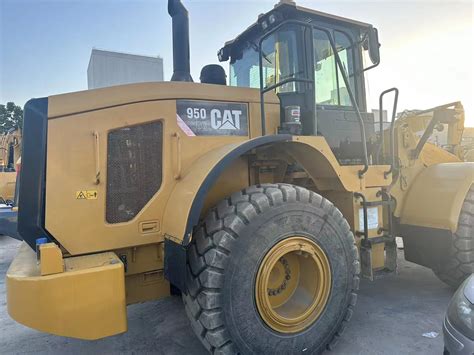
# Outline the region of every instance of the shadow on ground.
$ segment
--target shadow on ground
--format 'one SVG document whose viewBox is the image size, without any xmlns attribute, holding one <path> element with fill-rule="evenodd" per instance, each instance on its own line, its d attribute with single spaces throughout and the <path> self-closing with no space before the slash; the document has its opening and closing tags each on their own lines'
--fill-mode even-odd
<svg viewBox="0 0 474 355">
<path fill-rule="evenodd" d="M 333 354 L 442 354 L 443 345 L 442 336 L 442 322 L 448 303 L 453 291 L 438 280 L 430 270 L 405 261 L 401 253 L 400 259 L 399 275 L 372 282 L 362 281 L 357 306 L 352 320 Z M 83 341 L 41 333 L 18 324 L 9 317 L 6 309 L 4 277 L 20 243 L 7 237 L 0 236 L 0 353 L 87 354 L 147 353 L 162 354 L 181 354 L 194 355 L 206 353 L 199 341 L 192 333 L 179 297 L 172 297 L 159 301 L 130 306 L 128 310 L 129 329 L 127 333 L 96 341 Z M 434 339 L 423 338 L 421 334 L 432 331 L 439 333 L 438 337 Z"/>
</svg>

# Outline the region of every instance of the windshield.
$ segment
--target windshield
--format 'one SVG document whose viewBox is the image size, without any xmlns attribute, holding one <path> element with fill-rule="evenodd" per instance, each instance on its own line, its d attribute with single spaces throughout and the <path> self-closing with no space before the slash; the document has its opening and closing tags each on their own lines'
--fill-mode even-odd
<svg viewBox="0 0 474 355">
<path fill-rule="evenodd" d="M 301 34 L 301 28 L 293 25 L 289 25 L 284 27 L 264 40 L 262 44 L 262 58 L 264 83 L 264 87 L 268 87 L 287 79 L 300 77 L 304 73 L 303 68 L 299 54 L 297 43 Z M 258 49 L 258 44 L 249 42 L 247 48 L 243 50 L 241 58 L 231 63 L 230 72 L 230 85 L 243 87 L 260 88 L 259 56 Z M 294 91 L 296 83 L 287 83 L 282 86 L 277 88 L 277 92 Z"/>
<path fill-rule="evenodd" d="M 263 86 L 265 88 L 291 78 L 304 78 L 304 69 L 303 57 L 305 53 L 304 36 L 305 28 L 295 25 L 287 25 L 264 40 L 262 44 L 262 64 L 264 81 Z M 317 106 L 334 106 L 345 107 L 352 106 L 348 91 L 338 66 L 328 37 L 325 31 L 313 29 L 315 96 Z M 260 81 L 258 43 L 249 42 L 243 51 L 240 58 L 233 61 L 230 67 L 230 86 L 260 88 Z M 351 40 L 345 33 L 335 30 L 330 30 L 353 93 L 356 89 L 354 71 L 354 46 Z M 297 91 L 298 83 L 290 82 L 278 87 L 275 92 L 284 92 Z"/>
</svg>

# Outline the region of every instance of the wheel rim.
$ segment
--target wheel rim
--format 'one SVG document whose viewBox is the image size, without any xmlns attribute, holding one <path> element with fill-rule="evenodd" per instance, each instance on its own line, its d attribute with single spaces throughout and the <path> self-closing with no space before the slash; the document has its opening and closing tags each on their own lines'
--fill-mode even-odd
<svg viewBox="0 0 474 355">
<path fill-rule="evenodd" d="M 270 328 L 282 333 L 295 333 L 303 330 L 315 322 L 318 318 L 326 305 L 329 295 L 331 283 L 331 272 L 329 262 L 323 250 L 317 244 L 305 237 L 295 236 L 286 239 L 278 243 L 268 252 L 260 265 L 256 280 L 255 292 L 257 308 L 262 319 Z"/>
</svg>

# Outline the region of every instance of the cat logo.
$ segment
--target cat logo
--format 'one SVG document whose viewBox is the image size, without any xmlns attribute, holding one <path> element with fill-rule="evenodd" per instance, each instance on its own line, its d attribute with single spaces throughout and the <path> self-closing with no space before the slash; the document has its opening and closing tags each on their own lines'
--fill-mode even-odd
<svg viewBox="0 0 474 355">
<path fill-rule="evenodd" d="M 218 130 L 240 130 L 241 125 L 240 124 L 240 116 L 242 115 L 242 111 L 238 110 L 227 110 L 227 109 L 222 112 L 218 109 L 212 109 L 210 113 L 211 119 L 211 128 Z"/>
<path fill-rule="evenodd" d="M 177 123 L 181 130 L 189 137 L 200 136 L 248 136 L 248 104 L 239 102 L 224 102 L 196 100 L 177 100 L 176 105 Z"/>
</svg>

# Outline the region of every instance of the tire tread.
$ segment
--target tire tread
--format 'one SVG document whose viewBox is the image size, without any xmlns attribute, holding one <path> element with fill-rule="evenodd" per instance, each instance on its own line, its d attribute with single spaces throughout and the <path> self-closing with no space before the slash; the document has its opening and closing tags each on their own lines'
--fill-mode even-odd
<svg viewBox="0 0 474 355">
<path fill-rule="evenodd" d="M 354 261 L 352 266 L 352 289 L 350 293 L 350 300 L 341 323 L 331 338 L 320 349 L 333 349 L 352 316 L 357 299 L 357 291 L 359 287 L 360 266 L 357 248 L 354 237 L 347 222 L 340 211 L 329 201 L 318 194 L 301 187 L 288 184 L 262 184 L 249 187 L 233 194 L 230 198 L 224 199 L 213 208 L 197 228 L 189 248 L 187 274 L 188 294 L 183 293 L 183 301 L 192 326 L 193 330 L 208 351 L 213 354 L 234 354 L 238 353 L 224 324 L 221 295 L 219 291 L 224 281 L 224 267 L 232 252 L 232 246 L 239 236 L 239 232 L 256 217 L 272 207 L 287 202 L 298 202 L 309 203 L 321 208 L 329 215 L 333 216 L 338 224 L 342 225 L 346 232 L 346 236 L 352 244 L 351 253 Z"/>
<path fill-rule="evenodd" d="M 433 270 L 435 274 L 439 279 L 453 288 L 457 288 L 470 274 L 474 272 L 474 184 L 470 189 L 464 201 L 459 218 L 457 231 L 453 235 L 453 239 L 448 261 Z"/>
</svg>

